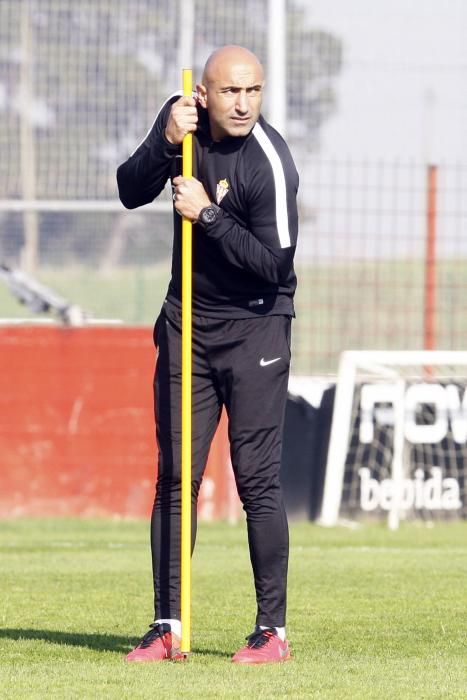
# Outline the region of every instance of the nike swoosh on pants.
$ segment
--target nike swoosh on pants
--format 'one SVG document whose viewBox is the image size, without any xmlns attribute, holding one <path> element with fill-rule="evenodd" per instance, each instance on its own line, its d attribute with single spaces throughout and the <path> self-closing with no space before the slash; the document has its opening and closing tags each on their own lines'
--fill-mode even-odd
<svg viewBox="0 0 467 700">
<path fill-rule="evenodd" d="M 264 367 L 271 364 L 276 362 L 280 360 L 281 358 L 282 357 L 278 357 L 270 360 L 266 360 L 263 358 L 261 358 L 260 362 L 260 366 Z"/>
</svg>

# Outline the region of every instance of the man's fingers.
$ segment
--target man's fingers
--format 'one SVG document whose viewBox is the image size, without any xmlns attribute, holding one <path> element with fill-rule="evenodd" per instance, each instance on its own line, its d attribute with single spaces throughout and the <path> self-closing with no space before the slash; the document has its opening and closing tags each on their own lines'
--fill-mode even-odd
<svg viewBox="0 0 467 700">
<path fill-rule="evenodd" d="M 198 119 L 198 115 L 196 107 L 185 105 L 179 105 L 177 102 L 173 109 L 172 115 L 173 120 L 177 128 L 182 132 L 192 132 L 196 130 Z"/>
<path fill-rule="evenodd" d="M 175 187 L 184 189 L 190 187 L 195 187 L 201 184 L 197 179 L 193 177 L 189 178 L 186 178 L 181 175 L 174 177 L 172 182 Z"/>
<path fill-rule="evenodd" d="M 182 97 L 173 104 L 172 109 L 172 114 L 175 118 L 183 120 L 184 119 L 188 121 L 195 121 L 196 123 L 198 117 L 195 99 L 191 97 L 185 96 L 187 97 Z"/>
<path fill-rule="evenodd" d="M 172 111 L 173 115 L 180 116 L 182 115 L 188 117 L 193 117 L 197 118 L 197 111 L 196 107 L 185 105 L 181 105 L 175 104 Z"/>
<path fill-rule="evenodd" d="M 196 101 L 194 97 L 190 96 L 182 96 L 173 104 L 182 105 L 196 107 Z"/>
<path fill-rule="evenodd" d="M 195 132 L 197 128 L 198 116 L 196 106 L 196 101 L 191 97 L 182 97 L 173 104 L 165 131 L 165 135 L 168 141 L 175 144 L 180 144 L 186 134 Z"/>
</svg>

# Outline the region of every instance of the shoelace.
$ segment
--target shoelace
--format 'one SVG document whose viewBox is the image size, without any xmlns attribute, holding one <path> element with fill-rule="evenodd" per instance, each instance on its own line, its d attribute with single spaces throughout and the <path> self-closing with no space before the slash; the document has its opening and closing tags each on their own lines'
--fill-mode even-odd
<svg viewBox="0 0 467 700">
<path fill-rule="evenodd" d="M 270 640 L 270 639 L 276 635 L 276 632 L 274 628 L 265 628 L 267 629 L 253 631 L 253 633 L 246 638 L 249 648 L 260 648 L 266 645 Z"/>
<path fill-rule="evenodd" d="M 171 631 L 170 625 L 162 624 L 151 624 L 148 632 L 144 636 L 139 644 L 139 648 L 144 649 L 148 648 L 153 642 L 159 638 L 162 639 L 165 635 Z"/>
</svg>

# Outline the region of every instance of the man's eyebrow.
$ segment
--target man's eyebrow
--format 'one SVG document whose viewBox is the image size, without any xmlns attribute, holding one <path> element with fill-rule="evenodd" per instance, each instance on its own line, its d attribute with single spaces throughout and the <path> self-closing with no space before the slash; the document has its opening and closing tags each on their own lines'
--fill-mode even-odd
<svg viewBox="0 0 467 700">
<path fill-rule="evenodd" d="M 245 87 L 236 85 L 225 85 L 218 88 L 222 91 L 227 90 L 241 90 L 243 89 L 248 90 L 262 88 L 264 84 L 260 83 L 256 83 L 256 84 L 249 86 Z"/>
</svg>

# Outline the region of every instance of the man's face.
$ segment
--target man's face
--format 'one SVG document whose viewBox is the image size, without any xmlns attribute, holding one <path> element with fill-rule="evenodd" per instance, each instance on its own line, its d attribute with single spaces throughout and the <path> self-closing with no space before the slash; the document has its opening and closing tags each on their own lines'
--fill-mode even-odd
<svg viewBox="0 0 467 700">
<path fill-rule="evenodd" d="M 239 137 L 246 136 L 252 129 L 258 119 L 261 110 L 264 81 L 261 66 L 253 61 L 244 60 L 239 62 L 221 61 L 206 81 L 206 85 L 199 85 L 198 89 L 200 104 L 208 110 L 211 133 L 213 140 L 218 141 L 227 136 Z"/>
</svg>

